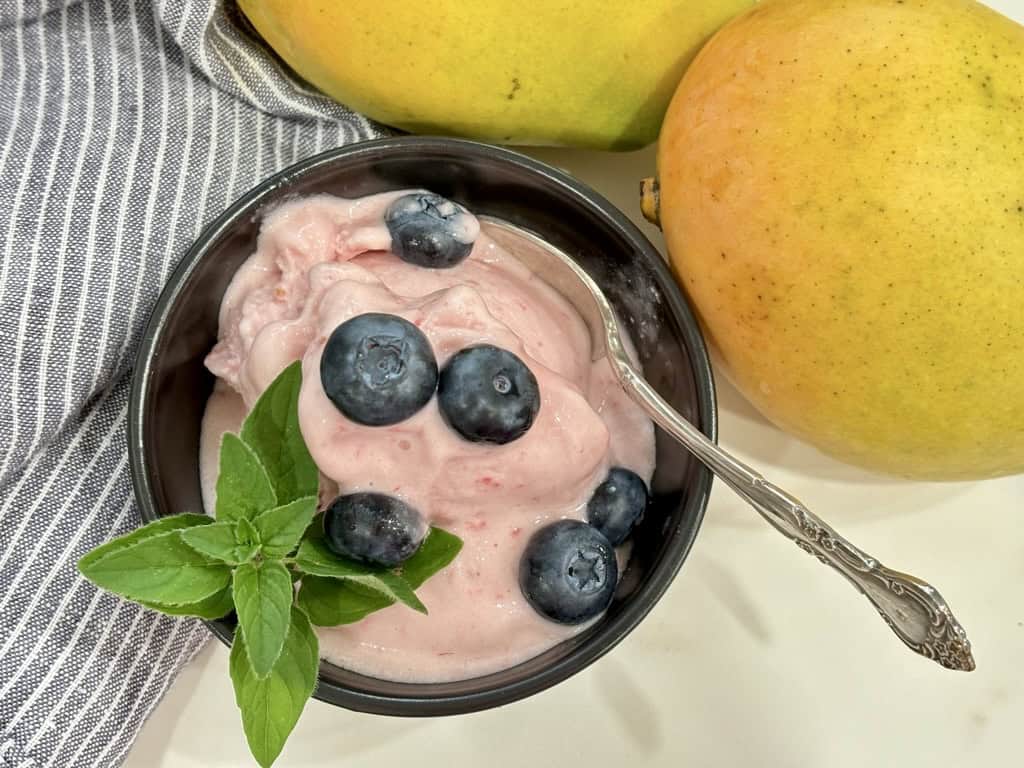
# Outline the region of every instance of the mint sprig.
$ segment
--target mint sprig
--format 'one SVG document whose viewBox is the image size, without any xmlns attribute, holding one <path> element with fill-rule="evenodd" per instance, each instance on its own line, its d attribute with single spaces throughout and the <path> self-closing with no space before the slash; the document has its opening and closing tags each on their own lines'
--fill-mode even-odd
<svg viewBox="0 0 1024 768">
<path fill-rule="evenodd" d="M 454 559 L 463 542 L 441 529 L 431 529 L 417 553 L 398 569 L 373 568 L 336 556 L 323 542 L 322 516 L 317 516 L 319 474 L 299 431 L 297 406 L 302 377 L 298 361 L 287 367 L 268 387 L 245 420 L 239 434 L 223 435 L 214 517 L 187 513 L 166 517 L 95 548 L 78 562 L 79 571 L 97 586 L 169 615 L 219 619 L 234 610 L 238 619 L 230 660 L 230 672 L 245 734 L 255 760 L 265 768 L 276 760 L 316 685 L 319 663 L 318 641 L 312 627 L 351 623 L 397 602 L 424 613 L 428 611 L 413 591 Z"/>
</svg>

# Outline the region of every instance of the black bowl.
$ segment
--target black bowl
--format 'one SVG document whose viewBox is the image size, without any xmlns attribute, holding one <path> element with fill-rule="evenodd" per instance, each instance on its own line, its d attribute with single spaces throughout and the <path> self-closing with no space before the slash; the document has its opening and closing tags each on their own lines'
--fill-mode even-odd
<svg viewBox="0 0 1024 768">
<path fill-rule="evenodd" d="M 603 287 L 631 332 L 649 381 L 674 407 L 714 440 L 717 433 L 713 377 L 699 327 L 658 252 L 631 222 L 604 199 L 574 179 L 535 160 L 501 148 L 460 140 L 405 137 L 356 144 L 327 152 L 289 167 L 249 192 L 206 228 L 174 273 L 156 305 L 137 358 L 131 398 L 129 448 L 134 487 L 144 521 L 202 508 L 198 461 L 201 416 L 214 381 L 202 361 L 216 340 L 219 304 L 233 273 L 254 250 L 262 213 L 289 198 L 317 193 L 354 197 L 400 188 L 427 188 L 465 204 L 474 213 L 496 216 L 537 234 L 579 261 Z M 465 713 L 509 703 L 560 682 L 606 653 L 639 623 L 669 586 L 694 542 L 712 486 L 710 473 L 662 432 L 657 433 L 657 466 L 653 481 L 653 507 L 635 533 L 632 555 L 609 611 L 594 627 L 523 664 L 488 676 L 445 684 L 406 684 L 375 679 L 322 663 L 316 697 L 350 709 L 390 715 L 425 716 Z M 231 643 L 233 623 L 222 620 L 207 623 L 222 642 Z"/>
</svg>

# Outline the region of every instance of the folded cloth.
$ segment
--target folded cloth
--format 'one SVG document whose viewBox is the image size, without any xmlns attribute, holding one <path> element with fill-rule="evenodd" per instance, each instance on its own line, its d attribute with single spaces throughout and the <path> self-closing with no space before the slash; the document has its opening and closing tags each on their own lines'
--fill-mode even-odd
<svg viewBox="0 0 1024 768">
<path fill-rule="evenodd" d="M 137 732 L 175 676 L 209 637 L 201 622 L 164 617 L 96 590 L 78 575 L 74 562 L 91 548 L 140 524 L 130 485 L 125 430 L 130 365 L 147 315 L 168 275 L 202 227 L 244 191 L 282 167 L 329 147 L 381 135 L 381 128 L 299 83 L 241 24 L 234 5 L 212 0 L 0 0 L 0 503 L 0 764 L 3 768 L 113 766 L 121 763 Z"/>
</svg>

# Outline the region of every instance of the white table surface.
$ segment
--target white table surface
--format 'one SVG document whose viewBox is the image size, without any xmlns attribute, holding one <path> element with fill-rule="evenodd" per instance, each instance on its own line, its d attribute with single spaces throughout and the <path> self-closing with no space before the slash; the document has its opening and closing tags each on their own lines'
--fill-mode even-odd
<svg viewBox="0 0 1024 768">
<path fill-rule="evenodd" d="M 971 674 L 951 673 L 905 649 L 866 601 L 841 579 L 777 534 L 722 485 L 716 483 L 699 539 L 679 578 L 641 626 L 604 659 L 554 689 L 501 709 L 460 717 L 412 720 L 361 715 L 311 700 L 277 764 L 280 768 L 333 765 L 469 768 L 533 765 L 810 768 L 861 768 L 866 765 L 912 768 L 991 768 L 1022 765 L 1024 703 L 1024 475 L 980 483 L 934 484 L 905 482 L 872 475 L 838 463 L 769 425 L 719 376 L 720 443 L 807 502 L 849 538 L 890 565 L 923 576 L 940 588 L 970 634 L 979 668 Z M 214 640 L 182 674 L 147 723 L 124 765 L 130 768 L 225 768 L 251 765 L 227 671 L 228 650 Z M 544 149 L 531 154 L 573 172 L 638 220 L 637 181 L 655 167 L 650 149 L 626 156 Z M 1024 0 L 999 0 L 990 4 L 1024 21 Z M 642 224 L 656 245 L 663 245 L 657 230 Z"/>
</svg>

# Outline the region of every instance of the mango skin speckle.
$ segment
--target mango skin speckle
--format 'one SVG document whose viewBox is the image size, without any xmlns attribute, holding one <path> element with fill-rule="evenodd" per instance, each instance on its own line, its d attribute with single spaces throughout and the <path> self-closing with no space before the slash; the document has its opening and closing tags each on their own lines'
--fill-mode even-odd
<svg viewBox="0 0 1024 768">
<path fill-rule="evenodd" d="M 669 107 L 658 150 L 662 223 L 676 275 L 695 305 L 726 372 L 742 392 L 773 422 L 842 460 L 887 473 L 922 479 L 982 478 L 1024 471 L 1024 27 L 971 0 L 770 0 L 726 26 L 696 58 Z"/>
</svg>

